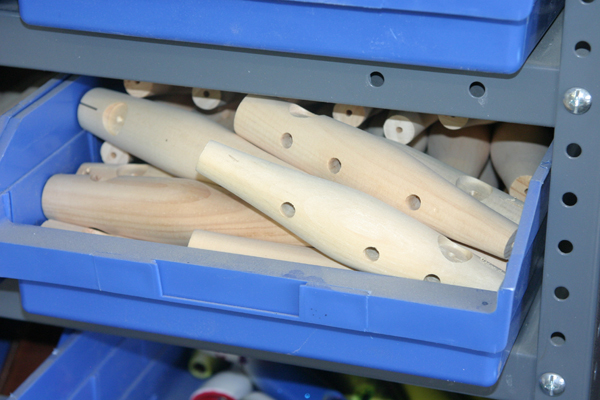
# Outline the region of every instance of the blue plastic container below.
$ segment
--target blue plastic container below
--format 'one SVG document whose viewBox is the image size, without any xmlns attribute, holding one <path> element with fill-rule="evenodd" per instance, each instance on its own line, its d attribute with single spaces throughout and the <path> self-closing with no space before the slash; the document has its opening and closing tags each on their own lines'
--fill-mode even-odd
<svg viewBox="0 0 600 400">
<path fill-rule="evenodd" d="M 545 158 L 532 180 L 505 281 L 498 293 L 427 282 L 152 243 L 142 241 L 42 228 L 41 192 L 47 179 L 56 173 L 74 173 L 82 162 L 98 160 L 100 142 L 78 125 L 76 114 L 78 102 L 88 89 L 110 83 L 89 77 L 65 77 L 51 81 L 0 119 L 0 277 L 19 279 L 23 305 L 28 312 L 75 320 L 169 335 L 372 368 L 485 386 L 493 385 L 497 380 L 539 284 L 545 237 L 544 219 L 547 212 L 549 156 Z"/>
<path fill-rule="evenodd" d="M 516 72 L 520 68 L 543 34 L 564 6 L 564 0 L 431 0 L 427 1 L 411 0 L 187 0 L 170 1 L 154 0 L 139 1 L 105 0 L 101 1 L 81 0 L 19 0 L 21 17 L 26 23 L 39 26 L 196 43 L 331 57 L 508 74 Z"/>
<path fill-rule="evenodd" d="M 46 361 L 11 395 L 11 399 L 28 400 L 57 399 L 84 400 L 111 399 L 142 400 L 154 399 L 169 400 L 187 399 L 194 390 L 201 386 L 202 382 L 191 375 L 187 369 L 187 362 L 191 354 L 188 349 L 145 341 L 95 333 L 73 333 L 65 336 L 58 347 Z"/>
</svg>

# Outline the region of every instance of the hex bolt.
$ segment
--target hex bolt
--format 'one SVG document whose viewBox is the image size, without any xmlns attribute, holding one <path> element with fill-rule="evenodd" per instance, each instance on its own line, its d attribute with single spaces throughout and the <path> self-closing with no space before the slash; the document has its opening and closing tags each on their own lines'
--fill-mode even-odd
<svg viewBox="0 0 600 400">
<path fill-rule="evenodd" d="M 563 377 L 555 373 L 544 373 L 540 378 L 539 382 L 540 386 L 544 393 L 551 397 L 557 396 L 564 392 L 566 384 Z"/>
<path fill-rule="evenodd" d="M 563 99 L 563 103 L 566 109 L 570 112 L 574 114 L 583 114 L 589 110 L 592 104 L 592 97 L 590 93 L 586 90 L 582 88 L 571 88 L 565 92 Z"/>
</svg>

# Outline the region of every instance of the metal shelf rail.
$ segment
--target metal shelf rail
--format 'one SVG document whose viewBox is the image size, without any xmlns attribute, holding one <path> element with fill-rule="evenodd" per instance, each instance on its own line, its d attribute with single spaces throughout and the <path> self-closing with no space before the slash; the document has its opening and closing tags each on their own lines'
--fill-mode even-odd
<svg viewBox="0 0 600 400">
<path fill-rule="evenodd" d="M 494 387 L 484 388 L 249 350 L 218 347 L 223 350 L 279 361 L 501 399 L 545 399 L 558 394 L 563 399 L 597 399 L 600 395 L 598 364 L 600 357 L 600 310 L 598 306 L 600 274 L 600 159 L 596 155 L 600 149 L 600 113 L 595 105 L 584 112 L 585 105 L 600 93 L 600 79 L 596 72 L 600 64 L 599 41 L 600 0 L 567 0 L 564 13 L 558 18 L 520 71 L 510 76 L 453 71 L 225 48 L 185 43 L 150 40 L 30 27 L 21 22 L 15 0 L 0 0 L 0 65 L 115 78 L 153 81 L 163 83 L 350 104 L 550 126 L 556 127 L 543 283 L 539 295 L 526 320 L 500 379 Z M 0 286 L 0 316 L 101 331 L 107 327 L 32 315 L 21 310 L 15 281 L 5 280 Z M 190 346 L 216 348 L 213 344 L 111 328 L 112 333 Z M 485 95 L 476 98 L 469 93 L 469 85 L 479 81 L 485 88 Z M 376 71 L 384 76 L 384 84 L 377 88 L 369 84 L 369 75 Z"/>
</svg>

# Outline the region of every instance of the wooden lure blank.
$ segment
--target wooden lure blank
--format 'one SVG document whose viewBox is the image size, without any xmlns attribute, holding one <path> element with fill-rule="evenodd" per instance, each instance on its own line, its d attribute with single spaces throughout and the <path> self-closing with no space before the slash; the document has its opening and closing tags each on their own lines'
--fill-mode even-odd
<svg viewBox="0 0 600 400">
<path fill-rule="evenodd" d="M 516 224 L 519 223 L 523 209 L 524 203 L 510 195 L 476 178 L 471 177 L 456 169 L 426 154 L 416 150 L 408 146 L 395 143 L 397 148 L 409 154 L 438 174 L 443 178 L 463 191 Z"/>
<path fill-rule="evenodd" d="M 124 80 L 124 86 L 127 93 L 131 96 L 138 98 L 143 98 L 158 95 L 165 94 L 173 91 L 174 87 L 170 85 L 141 81 L 128 80 Z"/>
<path fill-rule="evenodd" d="M 111 144 L 105 141 L 101 146 L 100 151 L 101 158 L 104 163 L 109 164 L 126 164 L 132 161 L 133 157 L 128 153 Z"/>
<path fill-rule="evenodd" d="M 390 111 L 383 125 L 385 137 L 391 140 L 404 144 L 408 144 L 431 125 L 438 120 L 437 115 L 411 112 L 397 111 Z"/>
<path fill-rule="evenodd" d="M 524 201 L 529 185 L 532 176 L 538 167 L 552 139 L 552 129 L 544 127 L 509 123 L 498 124 L 495 130 L 491 147 L 491 157 L 494 167 L 512 196 Z"/>
<path fill-rule="evenodd" d="M 491 157 L 487 162 L 479 176 L 479 180 L 486 183 L 495 188 L 498 188 L 500 183 L 496 172 L 492 164 Z"/>
<path fill-rule="evenodd" d="M 135 176 L 158 177 L 173 177 L 173 176 L 148 164 L 137 164 L 133 163 L 127 164 L 115 164 L 93 163 L 82 163 L 75 174 L 82 175 L 89 175 L 91 179 L 96 181 L 101 180 L 105 180 L 114 178 L 118 176 Z"/>
<path fill-rule="evenodd" d="M 84 175 L 65 175 L 59 174 L 50 178 L 46 184 L 42 196 L 42 208 L 47 218 L 98 229 L 111 234 L 144 240 L 187 246 L 194 229 L 201 229 L 239 236 L 243 236 L 297 245 L 304 243 L 285 229 L 239 199 L 222 189 L 189 179 L 121 176 L 112 179 L 95 181 Z"/>
<path fill-rule="evenodd" d="M 296 105 L 261 97 L 247 96 L 240 104 L 236 113 L 235 129 L 238 134 L 260 147 L 308 173 L 358 189 L 391 205 L 449 237 L 503 258 L 509 258 L 517 226 L 513 223 L 448 182 L 420 162 L 395 146 L 384 140 L 325 116 L 317 116 Z"/>
<path fill-rule="evenodd" d="M 177 95 L 158 96 L 152 100 L 156 103 L 161 103 L 177 107 L 185 110 L 199 113 L 205 117 L 221 125 L 230 131 L 233 131 L 233 124 L 235 113 L 235 108 L 237 108 L 237 104 L 229 103 L 226 107 L 222 107 L 212 110 L 204 110 L 197 108 L 189 95 L 181 94 Z"/>
<path fill-rule="evenodd" d="M 368 107 L 358 106 L 354 105 L 340 104 L 339 103 L 334 105 L 332 116 L 334 119 L 354 127 L 358 127 L 360 125 L 368 118 L 371 113 L 372 109 Z"/>
<path fill-rule="evenodd" d="M 482 171 L 489 157 L 490 151 L 491 132 L 488 126 L 479 125 L 459 130 L 450 130 L 439 124 L 435 124 L 429 130 L 429 137 L 427 153 L 433 157 L 471 176 L 478 177 Z"/>
<path fill-rule="evenodd" d="M 225 92 L 218 90 L 199 88 L 192 88 L 192 100 L 196 106 L 203 110 L 213 110 L 219 107 L 225 106 L 229 102 L 234 99 L 234 94 L 230 92 Z"/>
<path fill-rule="evenodd" d="M 277 260 L 294 262 L 304 264 L 316 265 L 340 269 L 350 270 L 349 268 L 335 261 L 312 248 L 306 247 L 272 242 L 244 237 L 234 236 L 201 230 L 194 230 L 187 247 L 251 256 Z"/>
<path fill-rule="evenodd" d="M 438 117 L 441 124 L 447 129 L 452 130 L 456 130 L 465 128 L 473 126 L 483 125 L 487 125 L 495 123 L 495 121 L 476 119 L 462 117 L 439 115 Z"/>
<path fill-rule="evenodd" d="M 425 152 L 427 148 L 429 135 L 427 131 L 423 131 L 418 135 L 410 142 L 409 141 L 408 146 L 417 150 L 421 152 Z"/>
<path fill-rule="evenodd" d="M 199 171 L 257 208 L 328 256 L 345 265 L 363 271 L 422 280 L 432 276 L 444 283 L 496 291 L 504 278 L 502 272 L 490 267 L 469 251 L 423 224 L 375 198 L 355 189 L 301 172 L 273 164 L 215 142 L 210 142 L 205 148 L 197 162 Z"/>
<path fill-rule="evenodd" d="M 197 159 L 205 144 L 211 139 L 276 163 L 285 164 L 284 162 L 261 150 L 227 129 L 196 112 L 190 112 L 163 104 L 158 104 L 149 100 L 136 98 L 117 92 L 101 88 L 96 88 L 87 92 L 82 99 L 78 108 L 78 119 L 81 126 L 98 137 L 175 176 L 208 181 L 194 170 Z"/>
</svg>

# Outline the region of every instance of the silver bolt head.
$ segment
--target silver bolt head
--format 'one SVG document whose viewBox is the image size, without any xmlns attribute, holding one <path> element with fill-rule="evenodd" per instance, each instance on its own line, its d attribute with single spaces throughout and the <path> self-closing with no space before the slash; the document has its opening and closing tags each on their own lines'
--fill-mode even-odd
<svg viewBox="0 0 600 400">
<path fill-rule="evenodd" d="M 592 97 L 590 93 L 586 90 L 582 88 L 571 88 L 565 92 L 563 100 L 564 105 L 568 111 L 574 114 L 582 114 L 588 111 L 592 104 Z"/>
<path fill-rule="evenodd" d="M 550 397 L 557 396 L 564 392 L 566 384 L 564 378 L 557 374 L 553 373 L 544 373 L 540 378 L 540 385 L 542 390 Z"/>
</svg>

